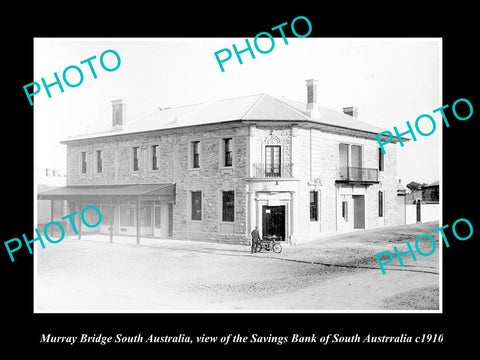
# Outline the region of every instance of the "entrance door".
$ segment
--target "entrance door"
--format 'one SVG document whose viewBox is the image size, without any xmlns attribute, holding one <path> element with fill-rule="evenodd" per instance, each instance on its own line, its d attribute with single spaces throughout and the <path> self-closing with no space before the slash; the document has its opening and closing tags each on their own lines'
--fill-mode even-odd
<svg viewBox="0 0 480 360">
<path fill-rule="evenodd" d="M 173 237 L 173 203 L 169 203 L 168 206 L 168 216 L 169 214 L 168 221 L 168 236 L 169 238 Z"/>
<path fill-rule="evenodd" d="M 154 208 L 154 237 L 160 237 L 162 236 L 161 231 L 161 206 L 159 205 L 155 205 Z"/>
<path fill-rule="evenodd" d="M 359 228 L 364 229 L 365 227 L 365 196 L 363 195 L 353 195 L 354 209 L 354 228 Z"/>
<path fill-rule="evenodd" d="M 416 220 L 417 222 L 421 222 L 421 200 L 418 199 L 416 205 Z"/>
<path fill-rule="evenodd" d="M 278 241 L 285 241 L 285 206 L 266 206 L 265 204 L 262 208 L 262 237 L 276 235 Z"/>
</svg>

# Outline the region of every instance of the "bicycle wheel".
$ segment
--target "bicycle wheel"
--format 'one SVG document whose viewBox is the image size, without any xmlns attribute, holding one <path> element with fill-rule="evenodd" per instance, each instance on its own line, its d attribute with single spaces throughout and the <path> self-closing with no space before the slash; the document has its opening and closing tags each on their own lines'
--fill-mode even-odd
<svg viewBox="0 0 480 360">
<path fill-rule="evenodd" d="M 262 246 L 259 244 L 257 244 L 255 248 L 255 252 L 261 252 L 261 250 Z"/>
<path fill-rule="evenodd" d="M 273 246 L 273 251 L 276 253 L 281 253 L 282 249 L 282 247 L 279 243 L 275 243 Z"/>
</svg>

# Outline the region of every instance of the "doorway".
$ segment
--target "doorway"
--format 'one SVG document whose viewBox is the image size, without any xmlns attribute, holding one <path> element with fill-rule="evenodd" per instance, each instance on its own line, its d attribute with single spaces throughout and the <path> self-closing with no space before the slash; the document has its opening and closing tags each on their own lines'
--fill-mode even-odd
<svg viewBox="0 0 480 360">
<path fill-rule="evenodd" d="M 417 199 L 416 206 L 416 220 L 417 222 L 421 222 L 421 200 Z"/>
<path fill-rule="evenodd" d="M 174 237 L 173 236 L 173 203 L 169 203 L 168 206 L 168 229 L 167 236 L 170 238 Z"/>
<path fill-rule="evenodd" d="M 262 237 L 275 235 L 279 241 L 285 241 L 285 206 L 271 206 L 263 205 L 262 208 Z"/>
<path fill-rule="evenodd" d="M 365 196 L 363 195 L 353 195 L 354 215 L 354 228 L 366 229 L 365 228 Z"/>
<path fill-rule="evenodd" d="M 162 235 L 162 231 L 160 230 L 162 229 L 161 222 L 162 224 L 161 217 L 162 213 L 160 205 L 155 205 L 154 208 L 154 237 L 161 237 Z"/>
<path fill-rule="evenodd" d="M 158 203 L 154 205 L 153 222 L 153 236 L 157 238 L 171 238 L 173 234 L 173 203 Z"/>
</svg>

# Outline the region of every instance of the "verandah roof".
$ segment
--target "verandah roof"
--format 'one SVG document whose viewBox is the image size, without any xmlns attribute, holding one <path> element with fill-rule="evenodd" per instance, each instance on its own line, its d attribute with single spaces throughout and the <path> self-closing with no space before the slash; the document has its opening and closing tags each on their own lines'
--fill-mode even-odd
<svg viewBox="0 0 480 360">
<path fill-rule="evenodd" d="M 39 200 L 47 200 L 78 199 L 92 197 L 107 198 L 111 199 L 134 198 L 138 197 L 143 199 L 171 201 L 175 200 L 175 183 L 162 183 L 160 184 L 143 184 L 121 185 L 99 185 L 77 186 L 69 186 L 61 187 L 41 192 L 36 195 Z"/>
<path fill-rule="evenodd" d="M 159 200 L 165 202 L 175 202 L 176 185 L 173 183 L 163 183 L 159 184 L 144 184 L 122 185 L 100 185 L 78 186 L 68 186 L 56 188 L 38 193 L 36 197 L 40 200 L 68 200 L 81 202 L 90 200 L 96 203 L 102 201 L 127 200 L 135 200 L 137 205 L 136 216 L 136 232 L 137 244 L 140 244 L 140 233 L 139 204 L 141 200 Z M 110 242 L 113 242 L 113 211 L 110 215 Z M 81 228 L 81 221 L 78 222 L 78 236 L 80 240 L 82 233 Z M 53 222 L 53 208 L 52 206 L 51 219 Z"/>
</svg>

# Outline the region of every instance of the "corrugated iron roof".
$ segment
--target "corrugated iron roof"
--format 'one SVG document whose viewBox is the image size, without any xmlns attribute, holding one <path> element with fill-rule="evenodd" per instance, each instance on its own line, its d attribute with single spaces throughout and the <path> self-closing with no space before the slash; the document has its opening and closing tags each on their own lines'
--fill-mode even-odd
<svg viewBox="0 0 480 360">
<path fill-rule="evenodd" d="M 51 199 L 75 196 L 146 196 L 175 195 L 175 184 L 171 183 L 162 183 L 160 184 L 143 184 L 121 185 L 99 185 L 77 186 L 69 186 L 61 187 L 37 193 L 38 199 Z"/>
<path fill-rule="evenodd" d="M 433 182 L 429 184 L 422 186 L 422 188 L 426 188 L 430 187 L 439 186 L 439 181 L 434 181 L 436 182 Z"/>
<path fill-rule="evenodd" d="M 376 134 L 385 130 L 338 111 L 319 106 L 319 118 L 310 117 L 306 109 L 306 104 L 302 102 L 271 96 L 267 94 L 252 95 L 219 100 L 196 104 L 171 108 L 159 109 L 135 121 L 124 124 L 122 130 L 107 131 L 74 136 L 64 140 L 63 142 L 151 131 L 217 123 L 242 120 L 249 121 L 285 121 L 312 122 L 337 127 L 362 131 Z"/>
<path fill-rule="evenodd" d="M 317 106 L 320 114 L 318 118 L 311 118 L 310 116 L 311 121 L 327 125 L 363 131 L 372 133 L 376 134 L 385 130 L 369 123 L 335 110 L 320 106 Z M 302 112 L 306 112 L 306 103 L 298 101 L 287 99 L 282 99 L 280 100 Z"/>
</svg>

